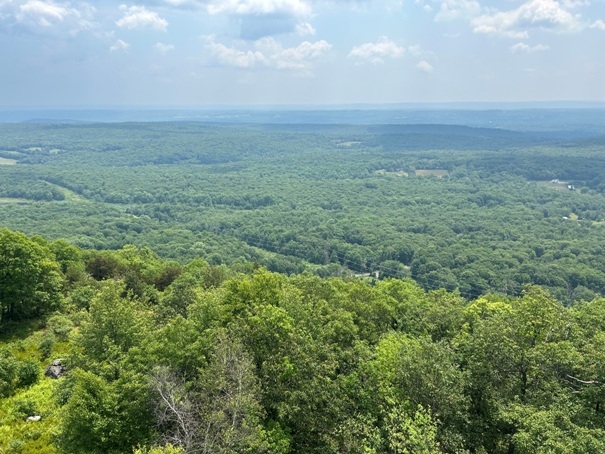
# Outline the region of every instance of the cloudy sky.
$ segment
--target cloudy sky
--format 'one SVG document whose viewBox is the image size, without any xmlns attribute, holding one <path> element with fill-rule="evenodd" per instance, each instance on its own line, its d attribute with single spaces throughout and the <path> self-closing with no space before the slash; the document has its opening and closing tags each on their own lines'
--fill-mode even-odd
<svg viewBox="0 0 605 454">
<path fill-rule="evenodd" d="M 383 103 L 421 102 L 605 100 L 605 0 L 159 0 L 124 2 L 116 1 L 0 0 L 0 106 L 168 106 Z"/>
</svg>

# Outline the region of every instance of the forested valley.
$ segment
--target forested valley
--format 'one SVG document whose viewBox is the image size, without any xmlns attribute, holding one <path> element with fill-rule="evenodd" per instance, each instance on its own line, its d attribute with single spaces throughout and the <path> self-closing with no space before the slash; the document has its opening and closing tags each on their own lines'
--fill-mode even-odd
<svg viewBox="0 0 605 454">
<path fill-rule="evenodd" d="M 464 453 L 605 452 L 604 382 L 605 365 L 605 136 L 592 124 L 583 128 L 575 116 L 570 114 L 569 129 L 544 126 L 541 119 L 506 129 L 463 124 L 354 124 L 150 122 L 99 123 L 47 121 L 0 125 L 0 453 L 208 453 L 221 452 L 314 453 Z"/>
</svg>

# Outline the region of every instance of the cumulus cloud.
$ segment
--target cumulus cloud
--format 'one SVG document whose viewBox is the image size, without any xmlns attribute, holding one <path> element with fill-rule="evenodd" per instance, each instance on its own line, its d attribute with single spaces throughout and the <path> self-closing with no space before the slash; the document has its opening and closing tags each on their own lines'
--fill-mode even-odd
<svg viewBox="0 0 605 454">
<path fill-rule="evenodd" d="M 124 41 L 120 39 L 117 39 L 110 47 L 110 51 L 113 52 L 124 52 L 128 49 L 130 45 Z"/>
<path fill-rule="evenodd" d="M 433 66 L 428 62 L 426 60 L 422 60 L 416 64 L 416 69 L 427 74 L 431 74 L 434 70 Z"/>
<path fill-rule="evenodd" d="M 311 4 L 313 0 L 154 0 L 154 3 L 175 8 L 201 10 L 211 14 L 252 15 L 283 14 L 298 16 L 309 16 L 312 11 Z"/>
<path fill-rule="evenodd" d="M 571 9 L 580 7 L 585 6 L 589 6 L 590 4 L 590 0 L 561 0 L 561 2 L 565 8 Z"/>
<path fill-rule="evenodd" d="M 322 56 L 330 50 L 332 46 L 324 40 L 313 42 L 305 41 L 295 47 L 288 48 L 284 48 L 274 39 L 270 37 L 257 41 L 256 46 L 260 49 L 268 51 L 269 56 L 272 66 L 278 69 L 296 70 L 308 74 L 310 62 Z"/>
<path fill-rule="evenodd" d="M 300 36 L 308 36 L 306 35 L 312 36 L 316 34 L 316 30 L 315 29 L 310 23 L 307 22 L 297 23 L 295 30 L 296 34 Z"/>
<path fill-rule="evenodd" d="M 14 21 L 14 23 L 27 29 L 35 33 L 62 33 L 75 34 L 85 29 L 92 28 L 92 17 L 95 9 L 84 4 L 78 9 L 73 7 L 67 3 L 56 3 L 52 1 L 42 0 L 29 0 L 24 2 L 15 2 L 7 1 L 0 3 L 0 7 L 4 6 L 8 9 L 4 17 Z"/>
<path fill-rule="evenodd" d="M 361 60 L 368 60 L 375 64 L 383 64 L 385 58 L 391 58 L 393 59 L 402 57 L 406 49 L 398 45 L 387 37 L 383 36 L 378 42 L 372 43 L 365 43 L 352 49 L 349 54 L 349 58 L 355 58 Z"/>
<path fill-rule="evenodd" d="M 248 50 L 249 51 L 240 50 L 236 48 L 229 47 L 221 43 L 216 43 L 213 36 L 206 38 L 206 48 L 217 63 L 222 65 L 245 69 L 253 67 L 260 63 L 266 63 L 266 58 L 261 52 Z"/>
<path fill-rule="evenodd" d="M 205 3 L 205 2 L 197 0 L 164 0 L 160 2 L 167 6 L 178 8 L 193 9 L 198 9 L 202 7 Z"/>
<path fill-rule="evenodd" d="M 550 46 L 540 44 L 533 46 L 531 46 L 523 42 L 520 42 L 510 47 L 511 53 L 531 53 L 550 50 Z"/>
<path fill-rule="evenodd" d="M 301 36 L 311 36 L 315 34 L 315 30 L 307 21 L 313 14 L 312 3 L 318 0 L 152 0 L 157 4 L 169 7 L 183 9 L 190 9 L 204 12 L 211 15 L 228 15 L 240 22 L 240 38 L 250 41 L 254 41 L 263 37 L 288 33 L 292 33 Z"/>
<path fill-rule="evenodd" d="M 599 19 L 590 25 L 590 28 L 593 29 L 605 30 L 605 23 L 603 20 Z"/>
<path fill-rule="evenodd" d="M 541 28 L 556 31 L 578 31 L 581 27 L 579 16 L 571 13 L 560 3 L 554 0 L 530 0 L 517 8 L 509 11 L 484 14 L 473 19 L 472 23 L 474 32 L 497 35 L 513 38 L 522 39 L 528 37 L 528 29 L 535 28 Z"/>
<path fill-rule="evenodd" d="M 206 6 L 207 11 L 211 14 L 219 14 L 224 13 L 228 14 L 245 15 L 287 14 L 297 16 L 308 16 L 311 12 L 311 6 L 307 3 L 301 0 L 211 0 Z"/>
<path fill-rule="evenodd" d="M 157 13 L 149 10 L 143 6 L 133 6 L 129 7 L 125 5 L 121 5 L 120 10 L 124 12 L 124 16 L 115 23 L 119 27 L 133 30 L 150 29 L 167 32 L 168 23 L 165 19 L 161 18 Z"/>
<path fill-rule="evenodd" d="M 435 17 L 435 21 L 439 22 L 450 21 L 461 19 L 467 19 L 469 20 L 481 13 L 481 7 L 478 1 L 474 0 L 442 0 L 440 6 L 439 10 Z"/>
<path fill-rule="evenodd" d="M 291 70 L 304 75 L 312 75 L 310 70 L 312 61 L 322 57 L 333 47 L 324 40 L 314 42 L 304 41 L 295 47 L 285 48 L 272 37 L 265 37 L 254 42 L 252 48 L 244 49 L 247 45 L 241 41 L 234 47 L 229 47 L 221 43 L 216 42 L 214 36 L 205 37 L 206 43 L 206 49 L 214 60 L 222 65 L 245 69 L 257 67 L 273 68 L 280 70 Z"/>
<path fill-rule="evenodd" d="M 161 43 L 162 42 L 157 42 L 154 47 L 156 50 L 162 54 L 166 54 L 174 49 L 174 45 Z"/>
</svg>

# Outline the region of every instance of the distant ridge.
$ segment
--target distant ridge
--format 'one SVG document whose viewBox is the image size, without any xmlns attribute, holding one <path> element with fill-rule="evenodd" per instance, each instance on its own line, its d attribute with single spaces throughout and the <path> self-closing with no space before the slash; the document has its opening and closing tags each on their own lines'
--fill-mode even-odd
<svg viewBox="0 0 605 454">
<path fill-rule="evenodd" d="M 503 104 L 487 103 L 483 104 L 417 105 L 358 105 L 321 107 L 315 110 L 298 106 L 272 108 L 267 107 L 232 109 L 223 108 L 177 109 L 70 109 L 22 109 L 0 110 L 0 123 L 19 123 L 23 122 L 76 124 L 81 123 L 162 122 L 189 122 L 219 124 L 313 125 L 409 125 L 418 124 L 433 125 L 437 124 L 536 132 L 571 132 L 586 136 L 601 134 L 605 127 L 605 103 L 575 103 L 511 104 L 506 108 L 495 108 Z M 473 106 L 464 110 L 459 106 Z"/>
</svg>

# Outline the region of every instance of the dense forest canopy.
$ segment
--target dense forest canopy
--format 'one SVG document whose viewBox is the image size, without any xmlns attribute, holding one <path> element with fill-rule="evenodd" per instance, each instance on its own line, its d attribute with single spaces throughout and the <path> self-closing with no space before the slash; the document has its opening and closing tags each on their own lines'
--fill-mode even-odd
<svg viewBox="0 0 605 454">
<path fill-rule="evenodd" d="M 323 278 L 307 273 L 289 276 L 270 272 L 254 264 L 212 265 L 198 258 L 184 265 L 162 259 L 150 250 L 130 245 L 115 251 L 86 251 L 61 240 L 51 241 L 6 230 L 0 230 L 1 289 L 0 352 L 0 451 L 24 453 L 208 453 L 212 452 L 299 453 L 512 453 L 557 452 L 596 453 L 605 451 L 604 383 L 605 299 L 597 298 L 567 307 L 539 286 L 525 286 L 518 297 L 489 294 L 468 302 L 457 292 L 424 289 L 409 279 L 386 279 L 370 282 L 354 278 Z M 45 267 L 50 273 L 30 273 Z M 6 310 L 16 304 L 20 310 Z"/>
<path fill-rule="evenodd" d="M 203 255 L 211 264 L 257 262 L 276 272 L 297 273 L 306 270 L 322 276 L 381 272 L 382 276 L 412 277 L 426 289 L 457 289 L 471 299 L 487 292 L 519 295 L 523 283 L 543 285 L 565 304 L 601 294 L 605 286 L 603 243 L 605 208 L 605 137 L 593 128 L 602 119 L 602 110 L 544 111 L 441 113 L 438 118 L 475 125 L 481 117 L 498 119 L 516 130 L 447 124 L 396 124 L 384 125 L 308 124 L 311 113 L 297 114 L 301 124 L 224 124 L 191 122 L 143 123 L 37 123 L 0 125 L 0 223 L 9 228 L 71 242 L 85 248 L 118 249 L 127 244 L 150 247 L 161 256 L 184 262 Z M 430 113 L 417 111 L 416 117 L 429 121 Z M 319 111 L 316 118 L 325 120 L 334 114 Z M 552 131 L 568 118 L 567 128 Z M 373 118 L 361 112 L 356 118 Z"/>
<path fill-rule="evenodd" d="M 605 140 L 596 111 L 442 113 L 443 124 L 431 124 L 429 112 L 417 112 L 418 124 L 380 124 L 381 113 L 350 114 L 346 124 L 333 124 L 334 112 L 287 114 L 270 123 L 268 111 L 249 121 L 84 123 L 47 121 L 0 125 L 0 452 L 174 454 L 205 453 L 605 453 L 605 356 Z M 497 116 L 510 128 L 486 124 Z"/>
</svg>

